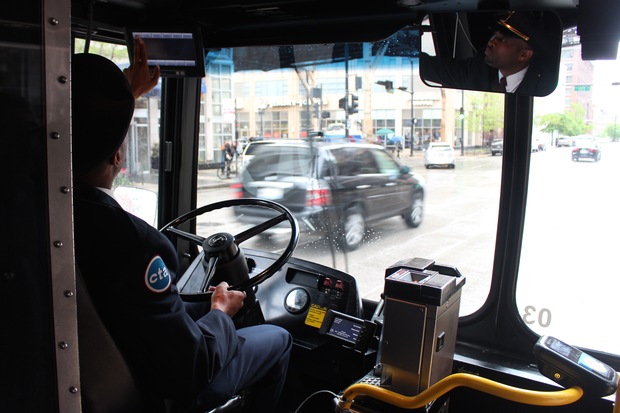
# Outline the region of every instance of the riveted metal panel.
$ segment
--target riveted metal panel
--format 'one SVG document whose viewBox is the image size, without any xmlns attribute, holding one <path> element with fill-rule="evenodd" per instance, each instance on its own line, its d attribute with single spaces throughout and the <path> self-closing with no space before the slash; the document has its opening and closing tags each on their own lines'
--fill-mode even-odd
<svg viewBox="0 0 620 413">
<path fill-rule="evenodd" d="M 72 221 L 72 193 L 70 115 L 70 0 L 44 0 L 43 29 L 45 88 L 46 128 L 50 258 L 52 286 L 52 299 L 54 322 L 54 339 L 56 358 L 59 412 L 81 412 L 80 396 L 76 306 L 75 295 L 75 275 Z"/>
</svg>

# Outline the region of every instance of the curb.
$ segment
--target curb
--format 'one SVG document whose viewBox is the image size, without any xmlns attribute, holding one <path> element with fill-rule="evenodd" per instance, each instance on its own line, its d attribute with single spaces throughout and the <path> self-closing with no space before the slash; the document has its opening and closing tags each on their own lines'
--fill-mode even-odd
<svg viewBox="0 0 620 413">
<path fill-rule="evenodd" d="M 223 182 L 203 183 L 204 184 L 198 183 L 197 188 L 198 190 L 205 189 L 209 189 L 224 188 L 232 186 L 232 182 L 222 181 Z"/>
</svg>

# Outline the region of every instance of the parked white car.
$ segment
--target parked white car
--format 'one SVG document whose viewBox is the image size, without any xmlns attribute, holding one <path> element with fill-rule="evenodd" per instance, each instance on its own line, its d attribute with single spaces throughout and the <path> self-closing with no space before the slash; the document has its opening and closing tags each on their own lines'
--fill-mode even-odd
<svg viewBox="0 0 620 413">
<path fill-rule="evenodd" d="M 424 165 L 427 169 L 431 167 L 446 167 L 451 169 L 455 168 L 455 152 L 452 146 L 446 142 L 431 142 L 425 151 L 424 156 Z"/>
</svg>

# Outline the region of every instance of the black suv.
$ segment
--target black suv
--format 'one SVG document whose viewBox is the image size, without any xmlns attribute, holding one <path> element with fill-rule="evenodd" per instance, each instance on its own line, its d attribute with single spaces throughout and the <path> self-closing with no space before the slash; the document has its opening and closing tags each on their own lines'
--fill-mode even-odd
<svg viewBox="0 0 620 413">
<path fill-rule="evenodd" d="M 243 171 L 239 188 L 241 198 L 261 198 L 275 201 L 289 208 L 298 220 L 301 231 L 325 233 L 330 237 L 334 235 L 341 246 L 348 250 L 356 249 L 363 240 L 367 223 L 401 215 L 407 226 L 414 228 L 419 226 L 423 220 L 424 198 L 424 185 L 421 177 L 410 172 L 409 167 L 400 165 L 380 145 L 349 143 L 322 143 L 306 141 L 284 140 L 279 142 L 257 147 L 253 157 Z M 253 224 L 268 217 L 269 212 L 254 207 L 238 207 L 235 212 L 240 221 Z"/>
<path fill-rule="evenodd" d="M 498 155 L 502 155 L 503 153 L 503 140 L 497 139 L 495 141 L 494 139 L 490 146 L 492 156 Z"/>
</svg>

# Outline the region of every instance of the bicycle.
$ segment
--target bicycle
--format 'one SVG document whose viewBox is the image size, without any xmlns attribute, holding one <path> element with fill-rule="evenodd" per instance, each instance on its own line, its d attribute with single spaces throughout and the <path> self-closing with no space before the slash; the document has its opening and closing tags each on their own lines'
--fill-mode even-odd
<svg viewBox="0 0 620 413">
<path fill-rule="evenodd" d="M 218 178 L 223 180 L 228 179 L 234 176 L 235 178 L 238 174 L 237 156 L 233 157 L 235 158 L 226 159 L 224 166 L 217 169 L 217 174 Z"/>
</svg>

